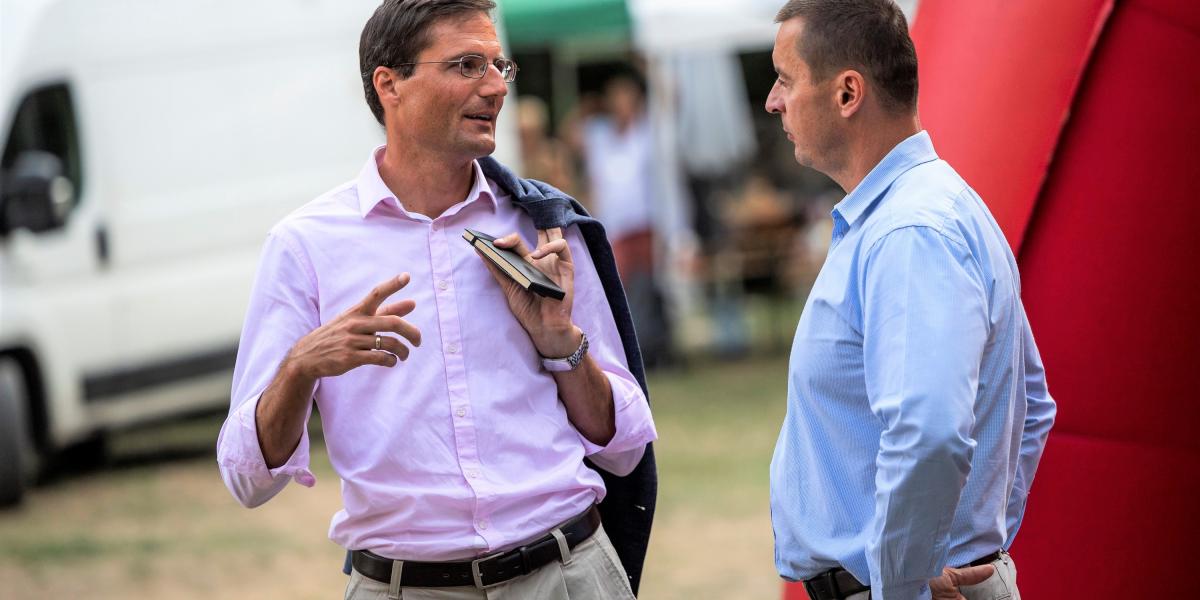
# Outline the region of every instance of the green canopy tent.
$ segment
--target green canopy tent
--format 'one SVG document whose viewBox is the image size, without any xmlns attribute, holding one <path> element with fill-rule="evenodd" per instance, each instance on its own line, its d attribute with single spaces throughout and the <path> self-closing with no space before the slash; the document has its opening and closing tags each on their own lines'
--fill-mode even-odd
<svg viewBox="0 0 1200 600">
<path fill-rule="evenodd" d="M 555 123 L 576 103 L 579 92 L 579 71 L 582 66 L 627 61 L 633 35 L 633 22 L 627 0 L 496 0 L 499 8 L 497 16 L 509 48 L 525 72 L 518 76 L 517 88 L 524 93 L 540 96 L 549 103 Z"/>
<path fill-rule="evenodd" d="M 629 39 L 632 23 L 625 0 L 499 0 L 499 6 L 509 44 L 514 48 L 554 46 L 564 42 L 583 39 Z"/>
</svg>

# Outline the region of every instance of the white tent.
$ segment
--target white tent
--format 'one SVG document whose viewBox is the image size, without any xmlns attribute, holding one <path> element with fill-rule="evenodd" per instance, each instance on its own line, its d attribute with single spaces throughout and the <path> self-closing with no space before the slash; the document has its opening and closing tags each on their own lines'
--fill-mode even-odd
<svg viewBox="0 0 1200 600">
<path fill-rule="evenodd" d="M 733 51 L 769 48 L 772 44 L 776 28 L 773 19 L 781 4 L 780 0 L 627 0 L 633 21 L 635 44 L 646 53 L 651 54 L 699 49 Z"/>
<path fill-rule="evenodd" d="M 702 48 L 712 50 L 730 50 L 739 51 L 769 48 L 773 42 L 777 26 L 774 22 L 774 17 L 784 0 L 627 0 L 634 26 L 635 45 L 647 53 Z M 911 22 L 919 0 L 897 0 Z"/>
</svg>

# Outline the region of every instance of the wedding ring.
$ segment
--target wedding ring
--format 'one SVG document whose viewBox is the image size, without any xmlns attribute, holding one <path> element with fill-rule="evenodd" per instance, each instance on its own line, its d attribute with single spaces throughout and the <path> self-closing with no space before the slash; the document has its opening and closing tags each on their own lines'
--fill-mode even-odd
<svg viewBox="0 0 1200 600">
<path fill-rule="evenodd" d="M 375 350 L 381 350 L 382 339 L 380 335 L 376 333 L 375 338 L 375 342 L 374 346 Z"/>
</svg>

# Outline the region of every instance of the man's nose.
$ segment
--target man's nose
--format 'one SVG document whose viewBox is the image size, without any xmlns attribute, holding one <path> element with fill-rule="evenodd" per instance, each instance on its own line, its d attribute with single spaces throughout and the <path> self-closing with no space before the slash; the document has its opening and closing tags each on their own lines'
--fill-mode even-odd
<svg viewBox="0 0 1200 600">
<path fill-rule="evenodd" d="M 508 91 L 508 84 L 505 82 L 503 74 L 498 67 L 493 64 L 489 64 L 487 70 L 484 75 L 482 88 L 479 93 L 484 96 L 505 96 Z"/>
<path fill-rule="evenodd" d="M 777 93 L 778 87 L 778 82 L 775 82 L 769 94 L 765 104 L 765 110 L 769 113 L 774 114 L 778 114 L 782 113 L 783 105 L 779 98 Z"/>
</svg>

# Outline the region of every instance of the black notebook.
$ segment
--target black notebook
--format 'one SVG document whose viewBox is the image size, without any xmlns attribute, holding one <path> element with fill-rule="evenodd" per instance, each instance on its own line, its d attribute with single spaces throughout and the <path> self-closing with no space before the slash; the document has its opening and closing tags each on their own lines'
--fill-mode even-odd
<svg viewBox="0 0 1200 600">
<path fill-rule="evenodd" d="M 463 238 L 475 247 L 489 260 L 504 272 L 514 281 L 524 288 L 542 296 L 561 301 L 565 296 L 565 291 L 547 276 L 517 254 L 511 250 L 498 247 L 494 245 L 495 237 L 470 229 L 464 229 Z"/>
</svg>

